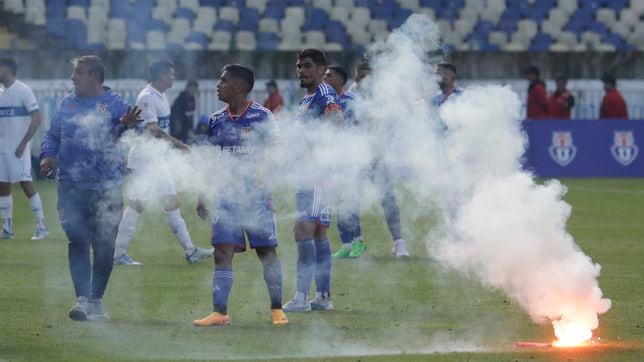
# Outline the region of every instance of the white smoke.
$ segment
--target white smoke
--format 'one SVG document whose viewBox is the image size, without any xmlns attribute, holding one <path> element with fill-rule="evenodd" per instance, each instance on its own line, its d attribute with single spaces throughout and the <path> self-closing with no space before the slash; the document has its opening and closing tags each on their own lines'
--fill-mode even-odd
<svg viewBox="0 0 644 362">
<path fill-rule="evenodd" d="M 581 251 L 565 228 L 571 209 L 562 199 L 565 189 L 557 180 L 538 185 L 531 175 L 521 170 L 521 159 L 527 143 L 520 126 L 520 99 L 509 88 L 495 85 L 469 88 L 436 110 L 430 100 L 438 91 L 438 78 L 428 52 L 438 49 L 438 27 L 425 16 L 413 15 L 403 27 L 394 31 L 388 39 L 371 47 L 367 55 L 375 72 L 362 83 L 354 110 L 362 125 L 353 131 L 329 124 L 314 126 L 297 121 L 295 113 L 284 111 L 279 120 L 281 145 L 270 148 L 259 162 L 240 163 L 238 159 L 220 154 L 213 146 L 197 146 L 186 152 L 171 149 L 150 138 L 143 139 L 150 149 L 164 159 L 172 172 L 178 191 L 207 192 L 216 197 L 234 198 L 243 203 L 245 194 L 231 185 L 239 184 L 239 175 L 248 175 L 260 170 L 262 182 L 270 186 L 295 186 L 322 181 L 330 201 L 338 203 L 347 198 L 346 190 L 365 183 L 364 173 L 377 158 L 397 175 L 404 175 L 406 188 L 413 194 L 418 204 L 428 206 L 417 210 L 402 210 L 416 219 L 430 214 L 430 205 L 437 205 L 441 219 L 427 237 L 429 251 L 444 266 L 478 278 L 483 284 L 500 289 L 515 300 L 538 323 L 555 321 L 563 326 L 581 325 L 594 330 L 598 325 L 597 315 L 610 309 L 610 301 L 603 298 L 597 282 L 600 267 Z M 363 193 L 362 204 L 375 203 L 379 195 Z M 153 173 L 136 182 L 152 185 L 158 176 Z"/>
</svg>

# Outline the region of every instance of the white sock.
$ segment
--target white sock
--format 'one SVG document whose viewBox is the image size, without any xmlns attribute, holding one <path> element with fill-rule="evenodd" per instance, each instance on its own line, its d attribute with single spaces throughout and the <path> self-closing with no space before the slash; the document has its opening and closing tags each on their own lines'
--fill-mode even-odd
<svg viewBox="0 0 644 362">
<path fill-rule="evenodd" d="M 306 301 L 307 297 L 307 295 L 301 292 L 296 292 L 294 298 L 295 301 L 298 302 L 302 302 Z"/>
<path fill-rule="evenodd" d="M 342 244 L 344 249 L 351 250 L 352 248 L 352 243 L 348 243 L 344 244 L 344 243 Z"/>
<path fill-rule="evenodd" d="M 13 203 L 11 194 L 7 196 L 0 196 L 0 216 L 3 220 L 3 229 L 12 234 L 12 209 Z"/>
<path fill-rule="evenodd" d="M 46 229 L 44 221 L 44 216 L 41 199 L 38 193 L 37 193 L 29 199 L 29 204 L 36 220 L 38 230 L 39 229 Z"/>
<path fill-rule="evenodd" d="M 354 240 L 353 238 L 352 243 L 356 243 L 360 241 L 361 239 L 361 235 L 354 237 Z"/>
<path fill-rule="evenodd" d="M 190 254 L 195 248 L 192 242 L 185 222 L 180 213 L 179 209 L 171 211 L 166 211 L 166 220 L 172 231 L 175 235 L 179 241 L 186 254 Z"/>
<path fill-rule="evenodd" d="M 119 225 L 118 232 L 116 239 L 115 246 L 115 257 L 117 257 L 127 253 L 127 249 L 132 239 L 140 214 L 139 212 L 132 208 L 126 207 L 121 221 Z"/>
</svg>

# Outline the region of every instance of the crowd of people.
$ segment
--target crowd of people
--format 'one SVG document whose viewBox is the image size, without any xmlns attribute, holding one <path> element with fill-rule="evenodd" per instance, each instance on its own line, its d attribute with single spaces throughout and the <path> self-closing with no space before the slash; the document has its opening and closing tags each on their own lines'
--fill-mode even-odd
<svg viewBox="0 0 644 362">
<path fill-rule="evenodd" d="M 555 80 L 556 88 L 551 94 L 547 94 L 545 82 L 540 77 L 540 69 L 535 66 L 529 66 L 525 72 L 526 78 L 529 82 L 526 105 L 526 118 L 529 120 L 542 120 L 546 119 L 557 120 L 567 120 L 571 119 L 571 111 L 575 104 L 575 97 L 567 88 L 567 78 L 562 75 L 556 75 Z M 617 88 L 615 77 L 607 74 L 602 77 L 605 93 L 600 106 L 599 115 L 599 119 L 616 119 L 623 120 L 628 119 L 628 112 L 625 100 Z"/>
</svg>

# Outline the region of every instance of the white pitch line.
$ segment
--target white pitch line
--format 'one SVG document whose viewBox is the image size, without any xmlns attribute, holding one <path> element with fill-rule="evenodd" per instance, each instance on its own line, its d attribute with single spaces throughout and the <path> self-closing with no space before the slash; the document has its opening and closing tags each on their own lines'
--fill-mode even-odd
<svg viewBox="0 0 644 362">
<path fill-rule="evenodd" d="M 595 192 L 612 193 L 630 195 L 644 196 L 644 190 L 640 191 L 634 190 L 627 190 L 607 188 L 597 188 L 585 186 L 571 186 L 565 185 L 569 190 L 582 191 L 590 191 Z"/>
</svg>

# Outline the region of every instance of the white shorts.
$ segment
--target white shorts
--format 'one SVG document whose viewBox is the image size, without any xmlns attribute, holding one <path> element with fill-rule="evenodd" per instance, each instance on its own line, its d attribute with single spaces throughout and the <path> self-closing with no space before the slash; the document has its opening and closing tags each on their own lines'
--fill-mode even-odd
<svg viewBox="0 0 644 362">
<path fill-rule="evenodd" d="M 10 183 L 14 183 L 26 181 L 32 181 L 31 168 L 31 154 L 29 148 L 26 148 L 21 158 L 17 158 L 13 152 L 0 153 L 0 182 Z"/>
<path fill-rule="evenodd" d="M 156 167 L 150 167 L 131 169 L 131 173 L 128 178 L 128 197 L 133 200 L 140 201 L 146 201 L 156 199 L 162 196 L 173 196 L 177 194 L 172 176 L 166 164 L 161 162 L 157 162 Z"/>
</svg>

